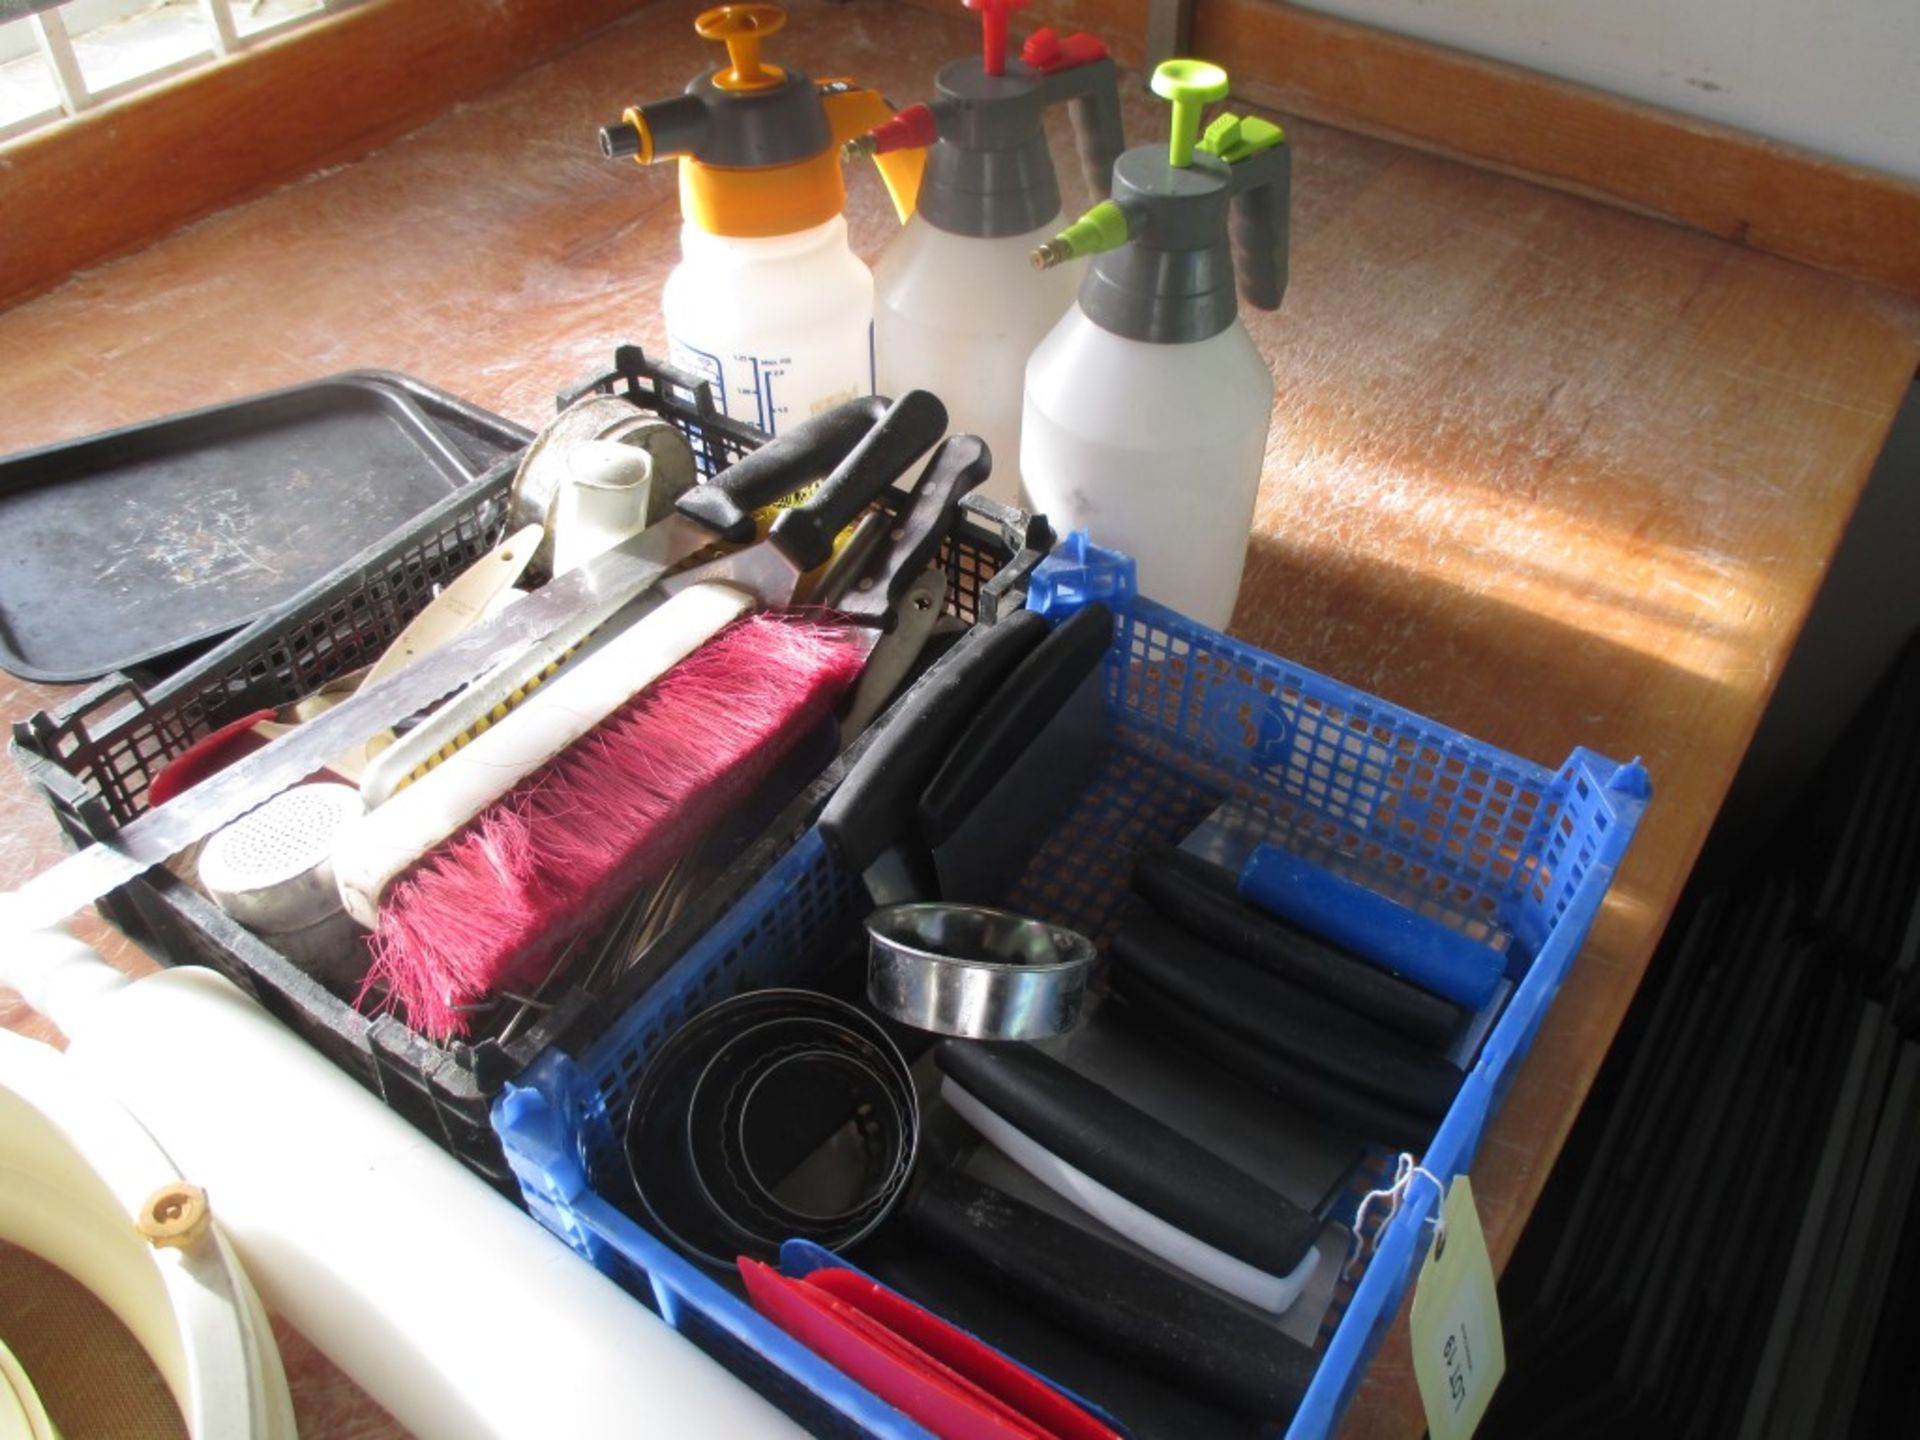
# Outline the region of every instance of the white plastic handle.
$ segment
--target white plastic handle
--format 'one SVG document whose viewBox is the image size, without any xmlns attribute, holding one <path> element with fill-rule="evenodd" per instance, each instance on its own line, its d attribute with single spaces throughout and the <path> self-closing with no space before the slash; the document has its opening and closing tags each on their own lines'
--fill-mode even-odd
<svg viewBox="0 0 1920 1440">
<path fill-rule="evenodd" d="M 1163 1220 L 1053 1154 L 948 1077 L 942 1077 L 941 1096 L 969 1124 L 1017 1165 L 1070 1203 L 1176 1269 L 1260 1309 L 1279 1315 L 1292 1305 L 1312 1275 L 1320 1258 L 1318 1249 L 1311 1247 L 1289 1275 L 1272 1275 L 1230 1255 Z"/>
</svg>

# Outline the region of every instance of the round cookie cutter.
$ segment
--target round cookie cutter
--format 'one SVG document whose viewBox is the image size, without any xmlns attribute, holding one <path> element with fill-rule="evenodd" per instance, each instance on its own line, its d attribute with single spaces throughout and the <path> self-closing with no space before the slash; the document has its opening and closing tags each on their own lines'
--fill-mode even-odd
<svg viewBox="0 0 1920 1440">
<path fill-rule="evenodd" d="M 655 1231 L 685 1256 L 718 1269 L 731 1269 L 737 1255 L 771 1261 L 785 1238 L 804 1237 L 835 1251 L 857 1243 L 879 1225 L 904 1193 L 918 1152 L 920 1113 L 909 1066 L 881 1025 L 856 1008 L 826 995 L 791 989 L 770 989 L 735 995 L 694 1016 L 660 1046 L 641 1074 L 628 1117 L 624 1146 L 634 1193 Z M 800 1159 L 794 1139 L 825 1142 L 845 1130 L 852 1143 L 834 1145 L 830 1163 L 849 1168 L 824 1206 L 783 1194 L 782 1175 Z M 809 1095 L 826 1103 L 815 1116 L 793 1112 Z"/>
<path fill-rule="evenodd" d="M 937 1034 L 988 1041 L 1032 1041 L 1065 1034 L 1078 1024 L 1096 953 L 1092 942 L 1077 932 L 1016 913 L 983 906 L 922 901 L 883 908 L 869 916 L 868 999 L 882 1013 L 902 1023 Z"/>
</svg>

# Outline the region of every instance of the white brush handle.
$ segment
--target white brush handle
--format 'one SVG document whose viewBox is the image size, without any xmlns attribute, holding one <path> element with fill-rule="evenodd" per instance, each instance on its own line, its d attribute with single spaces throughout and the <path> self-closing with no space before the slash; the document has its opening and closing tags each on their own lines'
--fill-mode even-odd
<svg viewBox="0 0 1920 1440">
<path fill-rule="evenodd" d="M 358 777 L 362 796 L 369 808 L 380 807 L 414 778 L 463 744 L 463 738 L 494 725 L 563 662 L 568 654 L 591 635 L 605 617 L 588 614 L 550 632 L 546 637 L 505 660 L 442 703 L 396 740 L 373 756 Z M 524 592 L 513 591 L 513 595 L 524 599 Z"/>
<path fill-rule="evenodd" d="M 1311 1247 L 1289 1275 L 1274 1275 L 1240 1260 L 1160 1218 L 1056 1156 L 947 1076 L 942 1079 L 941 1097 L 974 1129 L 1024 1170 L 1080 1210 L 1178 1270 L 1268 1313 L 1283 1314 L 1295 1301 L 1318 1264 L 1319 1250 Z"/>
<path fill-rule="evenodd" d="M 691 586 L 536 691 L 499 721 L 414 783 L 343 830 L 332 861 L 344 908 L 360 924 L 373 927 L 384 890 L 392 881 L 532 773 L 579 740 L 755 603 L 752 596 L 731 586 L 711 583 Z"/>
</svg>

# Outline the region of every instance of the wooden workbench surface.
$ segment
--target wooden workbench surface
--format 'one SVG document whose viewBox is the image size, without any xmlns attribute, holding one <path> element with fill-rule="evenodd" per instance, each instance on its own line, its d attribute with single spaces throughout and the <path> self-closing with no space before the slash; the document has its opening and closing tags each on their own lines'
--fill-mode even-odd
<svg viewBox="0 0 1920 1440">
<path fill-rule="evenodd" d="M 1256 532 L 1234 630 L 1248 640 L 1551 766 L 1577 745 L 1647 762 L 1657 795 L 1606 908 L 1484 1145 L 1475 1182 L 1494 1252 L 1508 1254 L 1594 1076 L 1766 702 L 1920 354 L 1914 309 L 1870 288 L 1582 200 L 1335 130 L 1296 123 L 1291 287 L 1281 313 L 1248 317 L 1279 382 Z M 594 131 L 629 101 L 671 91 L 712 58 L 688 26 L 696 5 L 653 5 L 581 47 L 369 158 L 224 213 L 0 316 L 0 452 L 356 367 L 404 370 L 532 426 L 549 413 L 552 391 L 602 363 L 623 338 L 662 350 L 659 291 L 678 250 L 673 174 L 603 162 Z M 812 74 L 856 74 L 901 101 L 922 95 L 935 66 L 973 44 L 972 25 L 864 0 L 845 9 L 801 3 L 777 48 Z M 54 826 L 10 767 L 0 774 L 0 884 L 17 884 L 60 850 Z M 1345 1433 L 1406 1436 L 1419 1427 L 1403 1339 L 1384 1345 Z M 295 1387 L 308 1434 L 384 1436 L 391 1422 L 297 1357 Z M 860 175 L 849 210 L 856 247 L 871 258 L 893 226 L 880 186 Z M 60 692 L 0 677 L 0 716 L 16 719 Z M 1161 106 L 1136 92 L 1127 119 L 1135 140 L 1164 133 Z"/>
</svg>

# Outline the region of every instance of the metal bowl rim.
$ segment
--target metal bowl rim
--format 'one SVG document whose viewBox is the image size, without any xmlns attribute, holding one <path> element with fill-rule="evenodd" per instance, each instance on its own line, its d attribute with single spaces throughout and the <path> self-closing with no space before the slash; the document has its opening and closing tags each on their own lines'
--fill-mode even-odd
<svg viewBox="0 0 1920 1440">
<path fill-rule="evenodd" d="M 1091 967 L 1097 953 L 1092 941 L 1081 933 L 1021 913 L 988 906 L 947 902 L 912 902 L 881 908 L 868 917 L 866 926 L 871 944 L 934 965 L 963 970 L 1006 972 L 1039 975 L 1061 974 Z M 1070 948 L 1071 953 L 1053 962 L 1030 962 L 984 958 L 962 958 L 926 949 L 919 930 L 903 926 L 897 934 L 889 923 L 896 918 L 907 920 L 929 913 L 969 912 L 990 916 L 1045 931 L 1058 948 Z M 1068 937 L 1071 947 L 1060 946 L 1060 937 Z"/>
</svg>

